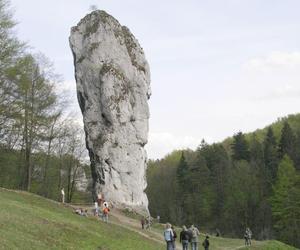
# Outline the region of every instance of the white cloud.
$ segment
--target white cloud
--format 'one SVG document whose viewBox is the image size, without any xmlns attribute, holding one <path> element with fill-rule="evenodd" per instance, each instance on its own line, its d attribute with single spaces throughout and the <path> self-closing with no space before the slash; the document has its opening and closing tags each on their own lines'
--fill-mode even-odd
<svg viewBox="0 0 300 250">
<path fill-rule="evenodd" d="M 200 144 L 201 140 L 190 136 L 179 136 L 172 134 L 168 132 L 150 132 L 149 135 L 149 141 L 146 147 L 147 152 L 150 159 L 156 159 L 164 157 L 167 154 L 171 152 L 176 149 L 184 149 L 189 148 L 194 149 Z"/>
<path fill-rule="evenodd" d="M 262 57 L 258 57 L 251 59 L 247 62 L 245 63 L 244 68 L 251 71 L 265 71 L 263 72 L 281 69 L 292 69 L 290 70 L 297 69 L 300 65 L 300 52 L 297 51 L 293 52 L 284 52 L 276 51 L 278 52 L 273 52 L 268 55 L 269 56 Z"/>
<path fill-rule="evenodd" d="M 268 93 L 257 98 L 255 99 L 263 101 L 268 100 L 288 99 L 300 98 L 300 86 L 295 86 L 287 84 L 287 85 L 282 86 L 274 89 L 269 92 L 271 93 Z"/>
</svg>

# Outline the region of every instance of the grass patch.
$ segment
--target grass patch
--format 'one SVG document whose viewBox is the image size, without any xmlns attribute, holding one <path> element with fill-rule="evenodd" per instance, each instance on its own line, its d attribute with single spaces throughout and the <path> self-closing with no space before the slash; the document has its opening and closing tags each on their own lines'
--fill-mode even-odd
<svg viewBox="0 0 300 250">
<path fill-rule="evenodd" d="M 136 249 L 155 250 L 164 249 L 163 245 L 148 239 L 138 234 L 124 228 L 111 224 L 107 224 L 92 218 L 82 217 L 72 213 L 70 208 L 35 195 L 21 192 L 7 191 L 0 188 L 0 249 L 83 249 L 122 250 L 126 249 L 131 250 Z"/>
</svg>

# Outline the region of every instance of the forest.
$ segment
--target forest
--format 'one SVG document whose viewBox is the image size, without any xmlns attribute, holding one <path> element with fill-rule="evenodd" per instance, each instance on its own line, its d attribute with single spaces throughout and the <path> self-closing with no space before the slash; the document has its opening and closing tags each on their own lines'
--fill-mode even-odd
<svg viewBox="0 0 300 250">
<path fill-rule="evenodd" d="M 247 134 L 240 132 L 220 143 L 208 144 L 203 140 L 196 151 L 189 150 L 175 151 L 160 160 L 150 161 L 147 174 L 148 186 L 146 190 L 149 199 L 150 211 L 153 216 L 159 215 L 164 222 L 169 222 L 179 225 L 197 225 L 202 232 L 209 232 L 215 234 L 218 230 L 223 236 L 234 237 L 242 237 L 246 227 L 250 227 L 257 240 L 275 238 L 300 248 L 300 149 L 300 114 L 286 117 L 263 129 Z"/>
<path fill-rule="evenodd" d="M 59 199 L 60 189 L 64 188 L 66 192 L 66 198 L 68 202 L 72 201 L 75 193 L 81 200 L 88 195 L 79 192 L 81 179 L 90 175 L 89 165 L 87 165 L 84 135 L 81 125 L 73 119 L 72 114 L 68 110 L 69 101 L 67 95 L 57 87 L 62 84 L 61 77 L 55 73 L 53 66 L 43 54 L 33 52 L 29 45 L 19 40 L 15 34 L 15 23 L 8 1 L 0 0 L 0 124 L 0 187 L 20 189 L 36 193 L 52 199 Z"/>
</svg>

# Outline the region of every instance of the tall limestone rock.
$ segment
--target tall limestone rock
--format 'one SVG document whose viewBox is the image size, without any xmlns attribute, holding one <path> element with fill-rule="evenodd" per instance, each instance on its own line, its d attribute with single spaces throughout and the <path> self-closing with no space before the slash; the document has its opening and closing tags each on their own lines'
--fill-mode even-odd
<svg viewBox="0 0 300 250">
<path fill-rule="evenodd" d="M 94 191 L 94 197 L 98 193 L 103 193 L 106 199 L 112 202 L 116 207 L 127 207 L 143 213 L 148 213 L 148 200 L 144 190 L 146 186 L 145 174 L 147 157 L 144 147 L 147 142 L 149 111 L 147 102 L 150 97 L 150 76 L 149 67 L 142 48 L 127 27 L 123 26 L 114 18 L 103 11 L 96 10 L 85 17 L 76 26 L 71 29 L 70 44 L 74 58 L 75 72 L 78 100 L 83 116 L 87 147 L 90 156 Z"/>
</svg>

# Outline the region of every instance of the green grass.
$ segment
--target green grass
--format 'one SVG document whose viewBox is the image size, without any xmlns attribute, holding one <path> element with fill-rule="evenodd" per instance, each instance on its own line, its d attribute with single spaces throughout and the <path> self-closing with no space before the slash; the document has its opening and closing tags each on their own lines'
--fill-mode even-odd
<svg viewBox="0 0 300 250">
<path fill-rule="evenodd" d="M 148 239 L 136 233 L 116 225 L 104 223 L 93 218 L 82 217 L 72 213 L 72 210 L 59 204 L 32 194 L 24 193 L 19 193 L 0 189 L 0 249 L 86 249 L 111 250 L 126 249 L 131 250 L 135 249 L 152 250 L 158 250 L 166 248 L 163 245 Z"/>
<path fill-rule="evenodd" d="M 253 245 L 255 246 L 241 248 L 240 250 L 295 250 L 296 248 L 290 246 L 280 242 L 272 240 L 273 241 L 266 241 L 260 243 L 262 244 Z"/>
<path fill-rule="evenodd" d="M 138 233 L 139 232 L 135 227 L 130 230 L 125 228 L 111 223 L 106 224 L 92 217 L 82 217 L 74 214 L 70 208 L 30 193 L 10 191 L 0 188 L 0 249 L 20 249 L 24 250 L 45 249 L 67 249 L 110 250 L 159 250 L 165 249 L 165 245 L 153 240 L 149 239 L 149 237 L 162 240 L 162 236 L 163 228 L 162 224 L 155 223 L 150 231 L 144 229 L 143 233 L 149 236 L 148 238 Z M 254 241 L 251 247 L 243 247 L 244 243 L 244 239 L 234 239 L 210 236 L 211 250 L 232 250 L 236 249 L 247 250 L 296 250 L 294 248 L 277 241 Z M 130 217 L 139 220 L 139 216 L 129 214 Z M 204 241 L 204 235 L 200 235 L 200 242 Z M 181 229 L 176 228 L 178 236 Z"/>
</svg>

